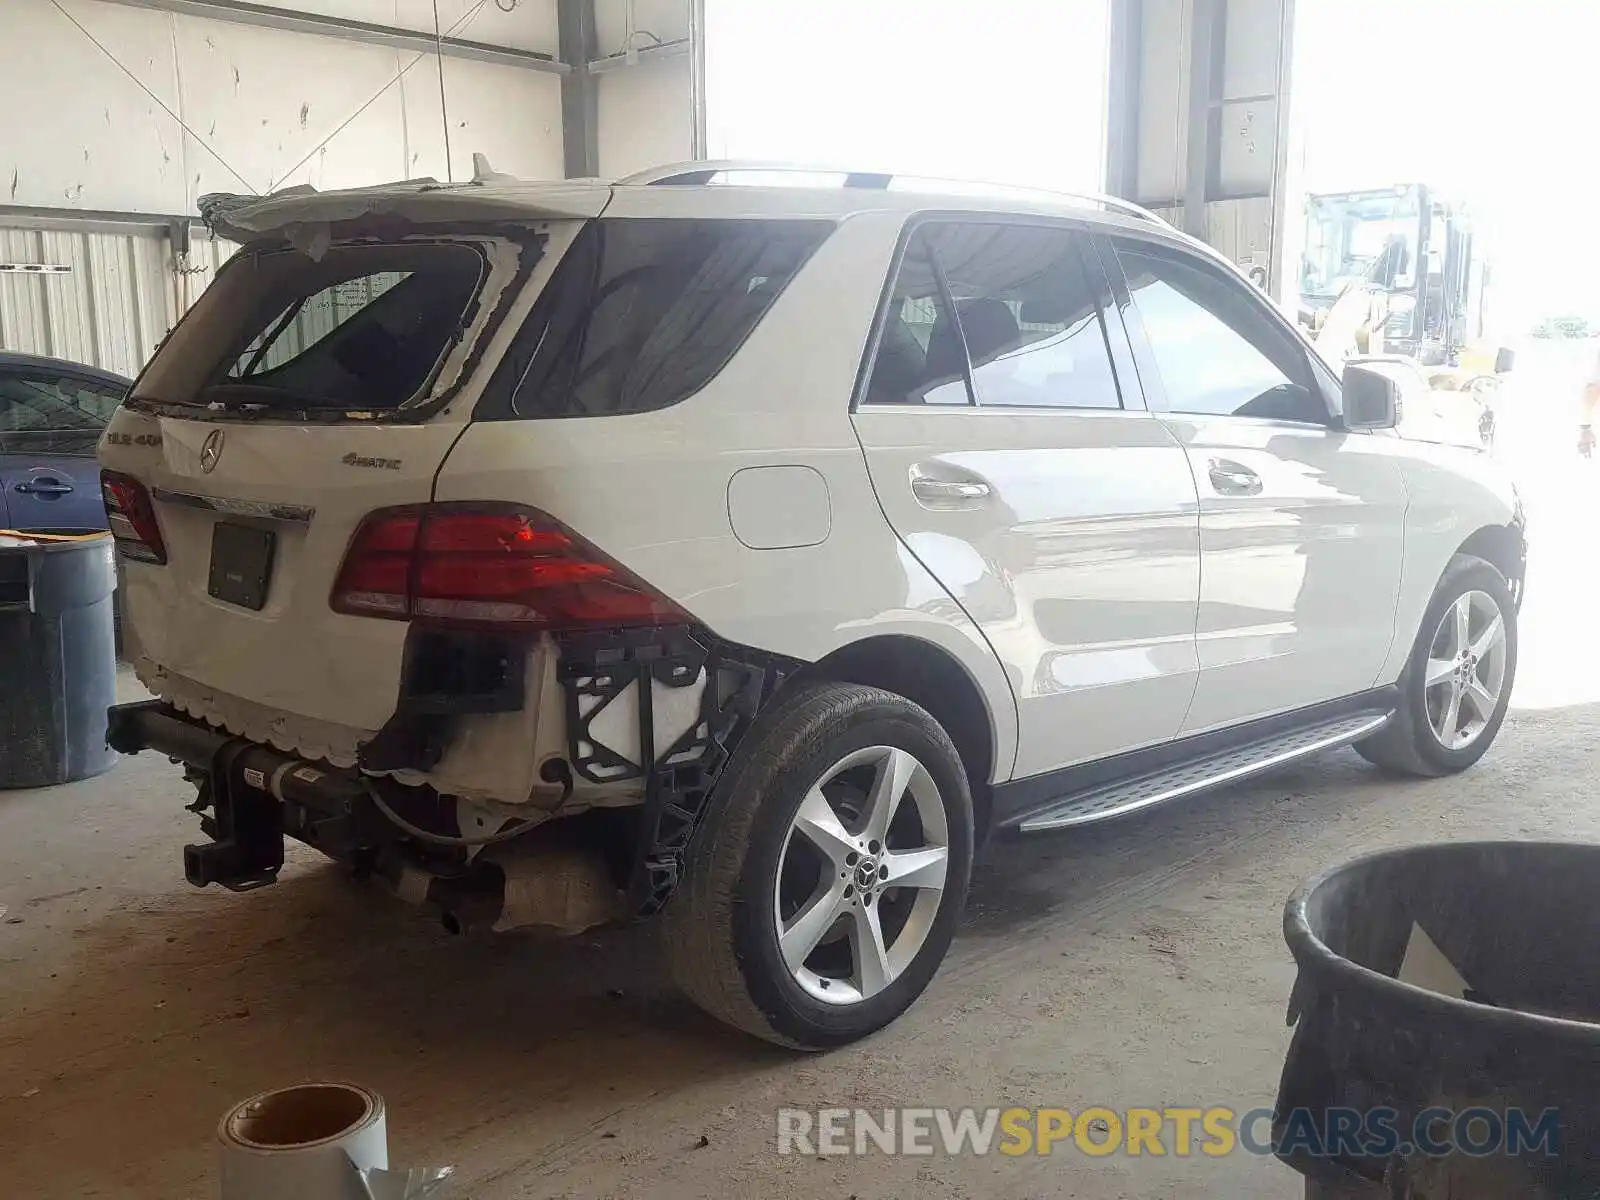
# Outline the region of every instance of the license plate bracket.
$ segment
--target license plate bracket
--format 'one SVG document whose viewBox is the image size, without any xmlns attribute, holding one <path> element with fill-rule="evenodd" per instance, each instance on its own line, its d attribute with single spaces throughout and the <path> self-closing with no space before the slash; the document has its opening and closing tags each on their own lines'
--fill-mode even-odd
<svg viewBox="0 0 1600 1200">
<path fill-rule="evenodd" d="M 211 597 L 254 611 L 260 611 L 265 605 L 275 552 L 275 534 L 272 530 L 230 522 L 220 522 L 214 527 L 208 589 Z"/>
</svg>

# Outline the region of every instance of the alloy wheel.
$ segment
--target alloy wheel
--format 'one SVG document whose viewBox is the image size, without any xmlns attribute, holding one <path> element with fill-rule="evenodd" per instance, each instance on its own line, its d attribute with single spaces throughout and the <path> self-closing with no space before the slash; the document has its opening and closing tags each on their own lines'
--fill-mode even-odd
<svg viewBox="0 0 1600 1200">
<path fill-rule="evenodd" d="M 776 880 L 775 929 L 782 960 L 796 982 L 815 999 L 831 1004 L 856 1004 L 885 990 L 906 970 L 927 940 L 944 894 L 949 858 L 949 829 L 943 797 L 929 770 L 909 751 L 881 744 L 854 751 L 833 764 L 806 793 L 787 829 Z"/>
<path fill-rule="evenodd" d="M 1445 611 L 1429 649 L 1424 680 L 1426 709 L 1434 735 L 1444 749 L 1458 752 L 1472 745 L 1484 732 L 1497 711 L 1505 681 L 1508 651 L 1505 618 L 1494 598 L 1482 590 L 1465 591 Z"/>
</svg>

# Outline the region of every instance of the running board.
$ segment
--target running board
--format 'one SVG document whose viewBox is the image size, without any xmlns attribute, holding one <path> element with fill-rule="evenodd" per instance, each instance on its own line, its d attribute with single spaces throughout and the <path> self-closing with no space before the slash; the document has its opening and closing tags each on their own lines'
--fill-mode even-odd
<svg viewBox="0 0 1600 1200">
<path fill-rule="evenodd" d="M 1021 832 L 1035 832 L 1070 827 L 1108 819 L 1224 784 L 1236 782 L 1321 751 L 1348 744 L 1379 730 L 1391 717 L 1391 711 L 1367 711 L 1347 715 L 1219 751 L 1151 773 L 1069 795 L 1020 823 Z"/>
</svg>

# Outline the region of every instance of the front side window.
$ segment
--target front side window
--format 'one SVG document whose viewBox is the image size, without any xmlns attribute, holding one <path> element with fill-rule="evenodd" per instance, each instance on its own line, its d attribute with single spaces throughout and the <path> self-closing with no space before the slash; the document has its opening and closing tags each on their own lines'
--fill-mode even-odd
<svg viewBox="0 0 1600 1200">
<path fill-rule="evenodd" d="M 389 244 L 335 244 L 317 259 L 290 249 L 244 250 L 229 262 L 135 386 L 134 399 L 169 404 L 211 404 L 354 411 L 397 409 L 429 388 L 444 357 L 464 335 L 486 272 L 485 254 L 476 246 L 459 243 L 405 242 Z"/>
<path fill-rule="evenodd" d="M 1168 409 L 1176 413 L 1255 417 L 1326 424 L 1329 418 L 1320 394 L 1312 390 L 1308 359 L 1298 344 L 1259 309 L 1246 285 L 1188 260 L 1187 256 L 1152 247 L 1119 246 L 1118 255 L 1165 392 Z"/>
<path fill-rule="evenodd" d="M 898 273 L 868 391 L 868 403 L 968 403 L 964 375 L 969 370 L 974 400 L 981 406 L 1084 409 L 1119 409 L 1120 399 L 1104 323 L 1097 265 L 1091 269 L 1083 259 L 1084 235 L 1058 227 L 985 222 L 925 224 L 911 238 Z"/>
<path fill-rule="evenodd" d="M 831 221 L 809 220 L 619 218 L 593 220 L 575 240 L 506 355 L 487 395 L 509 391 L 509 414 L 518 417 L 598 416 L 652 411 L 673 405 L 706 385 L 727 364 L 811 254 L 833 230 Z"/>
</svg>

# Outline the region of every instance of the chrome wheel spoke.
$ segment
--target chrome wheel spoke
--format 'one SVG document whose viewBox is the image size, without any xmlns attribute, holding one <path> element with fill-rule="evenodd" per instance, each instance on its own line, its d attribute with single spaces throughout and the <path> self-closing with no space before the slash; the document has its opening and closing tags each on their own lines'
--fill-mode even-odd
<svg viewBox="0 0 1600 1200">
<path fill-rule="evenodd" d="M 902 798 L 905 794 L 919 765 L 914 756 L 898 748 L 886 748 L 886 753 L 877 766 L 865 813 L 864 834 L 870 841 L 875 841 L 882 845 Z"/>
<path fill-rule="evenodd" d="M 1431 688 L 1451 681 L 1456 669 L 1456 662 L 1452 659 L 1429 658 L 1427 662 L 1424 680 L 1426 687 Z"/>
<path fill-rule="evenodd" d="M 1474 678 L 1468 685 L 1462 697 L 1476 713 L 1479 719 L 1485 722 L 1491 719 L 1497 705 L 1497 697 L 1479 680 Z"/>
<path fill-rule="evenodd" d="M 792 920 L 783 926 L 780 936 L 780 948 L 785 962 L 791 972 L 800 970 L 823 937 L 836 922 L 844 906 L 844 881 L 835 879 L 830 887 L 820 890 Z"/>
<path fill-rule="evenodd" d="M 1465 593 L 1454 602 L 1452 613 L 1453 622 L 1452 627 L 1453 632 L 1452 653 L 1458 656 L 1470 647 L 1470 622 L 1472 593 Z"/>
<path fill-rule="evenodd" d="M 855 983 L 863 999 L 872 996 L 887 986 L 893 978 L 877 905 L 859 904 L 852 912 L 852 932 L 851 939 L 855 962 Z"/>
<path fill-rule="evenodd" d="M 1461 694 L 1453 688 L 1434 728 L 1444 746 L 1454 748 L 1459 731 Z"/>
<path fill-rule="evenodd" d="M 895 887 L 942 890 L 945 883 L 949 851 L 944 847 L 928 847 L 920 850 L 889 852 L 884 855 L 881 870 L 884 887 Z"/>
<path fill-rule="evenodd" d="M 1504 641 L 1504 624 L 1503 619 L 1497 611 L 1491 621 L 1471 645 L 1471 653 L 1481 660 L 1489 656 Z"/>
<path fill-rule="evenodd" d="M 807 794 L 795 818 L 794 830 L 804 836 L 835 866 L 842 868 L 847 856 L 858 850 L 856 842 L 845 829 L 837 814 L 818 785 Z"/>
</svg>

